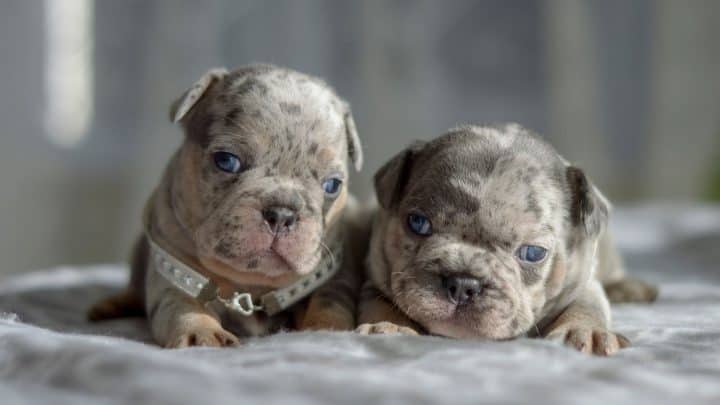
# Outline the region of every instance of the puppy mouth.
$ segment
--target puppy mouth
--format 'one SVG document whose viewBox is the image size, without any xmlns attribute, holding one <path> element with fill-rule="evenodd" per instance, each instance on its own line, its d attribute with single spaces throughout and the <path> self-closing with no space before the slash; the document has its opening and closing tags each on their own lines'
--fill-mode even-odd
<svg viewBox="0 0 720 405">
<path fill-rule="evenodd" d="M 281 261 L 289 271 L 294 272 L 298 272 L 299 265 L 298 267 L 295 262 L 282 253 L 277 247 L 275 241 L 266 252 L 264 256 L 266 257 L 270 256 L 271 257 L 275 257 Z"/>
</svg>

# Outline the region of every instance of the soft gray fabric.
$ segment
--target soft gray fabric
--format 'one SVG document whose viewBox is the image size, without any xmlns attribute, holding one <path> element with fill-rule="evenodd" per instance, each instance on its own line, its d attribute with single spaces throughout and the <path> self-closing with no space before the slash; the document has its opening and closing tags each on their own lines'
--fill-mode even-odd
<svg viewBox="0 0 720 405">
<path fill-rule="evenodd" d="M 26 275 L 0 283 L 0 403 L 56 404 L 69 403 L 250 403 L 449 403 L 598 403 L 652 404 L 657 403 L 720 403 L 720 274 L 717 265 L 720 254 L 720 211 L 711 207 L 652 206 L 618 211 L 613 227 L 634 275 L 661 282 L 661 298 L 654 305 L 627 305 L 614 307 L 615 328 L 630 338 L 635 345 L 611 359 L 589 357 L 541 340 L 522 339 L 508 342 L 455 341 L 436 337 L 357 336 L 350 333 L 286 333 L 262 339 L 252 339 L 239 349 L 195 349 L 168 351 L 154 347 L 142 320 L 121 320 L 91 326 L 84 321 L 84 312 L 90 303 L 119 287 L 126 277 L 121 266 L 65 267 Z"/>
</svg>

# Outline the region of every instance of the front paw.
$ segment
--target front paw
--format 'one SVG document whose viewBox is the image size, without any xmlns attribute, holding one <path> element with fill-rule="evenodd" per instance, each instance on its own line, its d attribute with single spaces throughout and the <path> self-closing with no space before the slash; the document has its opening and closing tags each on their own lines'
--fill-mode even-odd
<svg viewBox="0 0 720 405">
<path fill-rule="evenodd" d="M 409 327 L 399 325 L 389 322 L 380 322 L 378 323 L 366 323 L 362 324 L 355 329 L 355 332 L 365 335 L 378 334 L 388 334 L 411 335 L 418 335 L 419 333 L 415 330 Z"/>
<path fill-rule="evenodd" d="M 614 354 L 620 349 L 630 346 L 630 341 L 624 336 L 620 334 L 614 333 L 604 328 L 582 325 L 561 325 L 547 334 L 545 339 L 548 339 L 561 342 L 584 353 L 604 356 L 608 356 Z"/>
<path fill-rule="evenodd" d="M 191 327 L 174 334 L 169 340 L 165 347 L 168 348 L 208 347 L 230 347 L 239 345 L 240 341 L 236 336 L 220 327 L 210 326 L 201 326 L 199 327 Z"/>
</svg>

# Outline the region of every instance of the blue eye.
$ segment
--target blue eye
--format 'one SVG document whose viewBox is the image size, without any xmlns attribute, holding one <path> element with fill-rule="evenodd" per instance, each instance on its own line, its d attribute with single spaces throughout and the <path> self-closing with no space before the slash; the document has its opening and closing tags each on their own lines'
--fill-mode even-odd
<svg viewBox="0 0 720 405">
<path fill-rule="evenodd" d="M 523 261 L 531 263 L 537 263 L 541 261 L 546 257 L 547 251 L 545 248 L 539 246 L 531 245 L 523 245 L 518 249 L 517 254 L 518 258 Z"/>
<path fill-rule="evenodd" d="M 432 232 L 432 227 L 429 219 L 421 214 L 412 213 L 407 216 L 407 222 L 408 226 L 412 232 L 418 235 L 423 236 L 429 236 Z"/>
<path fill-rule="evenodd" d="M 338 178 L 328 178 L 323 182 L 322 187 L 325 193 L 329 196 L 334 196 L 338 194 L 340 190 L 342 185 L 342 181 Z"/>
<path fill-rule="evenodd" d="M 240 160 L 237 156 L 227 152 L 217 152 L 212 155 L 217 168 L 225 172 L 232 173 L 239 173 L 242 169 L 242 164 Z"/>
</svg>

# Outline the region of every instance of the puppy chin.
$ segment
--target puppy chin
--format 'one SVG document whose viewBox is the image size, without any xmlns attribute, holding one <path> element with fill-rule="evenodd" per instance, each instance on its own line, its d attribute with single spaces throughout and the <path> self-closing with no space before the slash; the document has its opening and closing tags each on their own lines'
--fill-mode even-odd
<svg viewBox="0 0 720 405">
<path fill-rule="evenodd" d="M 515 337 L 511 332 L 508 326 L 508 320 L 495 320 L 481 314 L 474 314 L 475 316 L 459 311 L 449 318 L 429 320 L 426 322 L 420 322 L 423 327 L 431 333 L 436 335 L 460 339 L 504 340 Z"/>
<path fill-rule="evenodd" d="M 398 305 L 402 308 L 409 309 L 408 315 L 432 334 L 451 338 L 466 339 L 501 340 L 509 339 L 514 337 L 508 328 L 509 319 L 501 319 L 488 312 L 492 310 L 468 306 L 460 307 L 443 299 L 432 299 L 421 303 L 415 302 Z"/>
<path fill-rule="evenodd" d="M 470 324 L 466 321 L 451 320 L 441 321 L 433 322 L 427 325 L 422 325 L 432 334 L 451 338 L 473 340 L 471 339 L 492 340 L 505 340 L 514 337 L 503 331 L 497 330 L 501 328 L 478 328 L 472 326 L 479 326 Z"/>
<path fill-rule="evenodd" d="M 268 251 L 250 257 L 237 260 L 222 260 L 227 264 L 236 272 L 241 273 L 259 273 L 272 278 L 285 276 L 289 274 L 295 273 L 293 266 L 280 256 L 272 251 Z"/>
<path fill-rule="evenodd" d="M 211 261 L 215 263 L 220 262 L 231 271 L 238 274 L 245 274 L 249 273 L 262 275 L 269 278 L 277 278 L 291 276 L 301 276 L 310 273 L 315 267 L 319 261 L 320 254 L 314 254 L 308 259 L 301 258 L 293 260 L 285 257 L 281 254 L 273 250 L 266 250 L 268 251 L 253 254 L 246 257 L 236 258 L 231 258 L 216 257 Z"/>
</svg>

